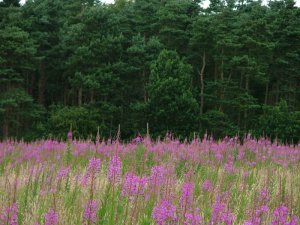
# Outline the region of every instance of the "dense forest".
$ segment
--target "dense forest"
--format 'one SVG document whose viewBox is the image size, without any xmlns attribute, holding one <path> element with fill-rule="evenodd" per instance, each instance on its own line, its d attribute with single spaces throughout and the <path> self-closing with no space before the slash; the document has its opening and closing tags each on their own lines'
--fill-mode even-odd
<svg viewBox="0 0 300 225">
<path fill-rule="evenodd" d="M 119 124 L 123 140 L 132 137 L 138 132 L 145 135 L 147 122 L 153 137 L 163 136 L 168 130 L 178 137 L 191 137 L 195 134 L 202 135 L 207 132 L 217 138 L 227 135 L 243 135 L 248 132 L 257 136 L 265 136 L 295 143 L 299 140 L 300 128 L 300 8 L 296 7 L 294 0 L 283 0 L 271 1 L 265 6 L 261 1 L 241 0 L 212 0 L 207 8 L 202 7 L 199 0 L 116 0 L 114 4 L 106 4 L 93 0 L 27 0 L 23 6 L 18 0 L 3 0 L 0 4 L 0 138 L 22 138 L 29 140 L 52 137 L 65 138 L 67 130 L 72 126 L 74 136 L 78 138 L 86 138 L 96 133 L 99 126 L 101 137 L 112 138 L 116 135 Z"/>
</svg>

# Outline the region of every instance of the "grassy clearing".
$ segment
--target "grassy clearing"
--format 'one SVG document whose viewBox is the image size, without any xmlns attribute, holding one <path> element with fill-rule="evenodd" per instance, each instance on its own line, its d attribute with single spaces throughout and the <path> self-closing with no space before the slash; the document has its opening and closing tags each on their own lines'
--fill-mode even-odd
<svg viewBox="0 0 300 225">
<path fill-rule="evenodd" d="M 0 184 L 1 222 L 12 219 L 12 212 L 5 216 L 6 210 L 15 202 L 18 209 L 17 216 L 19 224 L 68 224 L 72 225 L 87 224 L 221 224 L 242 224 L 259 218 L 259 224 L 270 224 L 275 221 L 274 211 L 284 205 L 288 210 L 287 216 L 280 216 L 289 224 L 298 224 L 295 218 L 300 215 L 300 167 L 299 163 L 300 153 L 299 147 L 279 146 L 273 145 L 268 142 L 262 143 L 250 139 L 244 141 L 244 145 L 227 141 L 217 142 L 205 140 L 201 142 L 194 141 L 190 144 L 184 144 L 177 141 L 152 142 L 145 140 L 144 144 L 124 144 L 118 143 L 110 144 L 100 143 L 96 145 L 90 142 L 75 142 L 69 144 L 50 141 L 38 142 L 29 144 L 9 142 L 1 144 Z M 46 216 L 50 209 L 57 213 L 58 219 L 52 223 L 47 223 Z M 159 208 L 159 204 L 164 201 L 175 207 L 168 210 Z M 95 207 L 87 212 L 87 204 L 91 201 L 95 201 Z M 264 213 L 257 212 L 263 207 L 268 208 Z M 92 159 L 100 159 L 100 164 L 97 160 L 92 165 Z M 160 217 L 154 215 L 155 208 Z M 112 163 L 114 156 L 117 161 Z M 296 222 L 292 223 L 293 217 Z"/>
</svg>

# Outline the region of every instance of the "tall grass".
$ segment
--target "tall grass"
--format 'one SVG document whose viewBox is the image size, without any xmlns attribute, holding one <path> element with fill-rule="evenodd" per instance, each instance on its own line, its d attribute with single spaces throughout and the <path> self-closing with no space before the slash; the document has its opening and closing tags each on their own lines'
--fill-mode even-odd
<svg viewBox="0 0 300 225">
<path fill-rule="evenodd" d="M 190 143 L 182 143 L 177 140 L 152 141 L 148 138 L 142 143 L 112 143 L 69 140 L 68 143 L 51 140 L 47 140 L 30 143 L 8 141 L 0 143 L 0 207 L 1 211 L 0 224 L 66 224 L 70 225 L 91 224 L 205 224 L 211 225 L 220 224 L 268 224 L 297 225 L 300 212 L 300 146 L 291 146 L 272 143 L 266 139 L 257 140 L 247 137 L 241 145 L 237 139 L 226 138 L 221 141 L 195 139 Z"/>
</svg>

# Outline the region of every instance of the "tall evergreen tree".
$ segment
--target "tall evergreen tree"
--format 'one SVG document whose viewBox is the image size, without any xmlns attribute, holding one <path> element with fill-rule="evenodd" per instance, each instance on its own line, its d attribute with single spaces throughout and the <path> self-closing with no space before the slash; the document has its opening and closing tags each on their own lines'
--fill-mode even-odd
<svg viewBox="0 0 300 225">
<path fill-rule="evenodd" d="M 163 50 L 160 54 L 158 58 L 153 64 L 151 68 L 149 90 L 149 101 L 147 104 L 149 116 L 149 122 L 154 133 L 162 135 L 167 129 L 178 135 L 180 134 L 186 136 L 199 128 L 196 122 L 198 117 L 198 104 L 192 93 L 191 89 L 192 67 L 181 59 L 177 53 L 173 51 Z"/>
</svg>

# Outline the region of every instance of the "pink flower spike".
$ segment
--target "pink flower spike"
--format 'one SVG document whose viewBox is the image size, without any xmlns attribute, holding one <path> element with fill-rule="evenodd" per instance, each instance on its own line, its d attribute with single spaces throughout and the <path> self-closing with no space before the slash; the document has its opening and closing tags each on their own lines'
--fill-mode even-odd
<svg viewBox="0 0 300 225">
<path fill-rule="evenodd" d="M 0 214 L 0 220 L 1 224 L 18 225 L 18 208 L 16 203 L 13 203 L 12 206 L 6 208 L 5 211 Z"/>
<path fill-rule="evenodd" d="M 45 225 L 57 225 L 58 223 L 58 214 L 53 211 L 55 210 L 51 209 L 45 214 Z"/>
<path fill-rule="evenodd" d="M 88 173 L 93 174 L 98 173 L 96 172 L 100 172 L 101 167 L 100 166 L 100 159 L 96 158 L 93 158 L 89 160 L 88 169 Z"/>
<path fill-rule="evenodd" d="M 107 173 L 108 180 L 113 184 L 118 183 L 120 181 L 121 177 L 121 162 L 120 158 L 116 155 L 115 155 L 111 158 L 109 166 Z"/>
<path fill-rule="evenodd" d="M 192 204 L 194 192 L 195 186 L 194 184 L 190 182 L 187 182 L 183 184 L 182 189 L 182 193 L 180 201 L 180 206 L 186 208 L 190 205 Z"/>
<path fill-rule="evenodd" d="M 98 207 L 98 203 L 96 201 L 90 200 L 89 200 L 84 210 L 83 217 L 83 223 L 86 224 L 96 224 L 97 216 Z"/>
<path fill-rule="evenodd" d="M 163 200 L 157 204 L 154 208 L 152 214 L 153 219 L 155 220 L 158 225 L 171 224 L 176 224 L 177 221 L 176 208 L 173 204 L 166 200 Z"/>
</svg>

